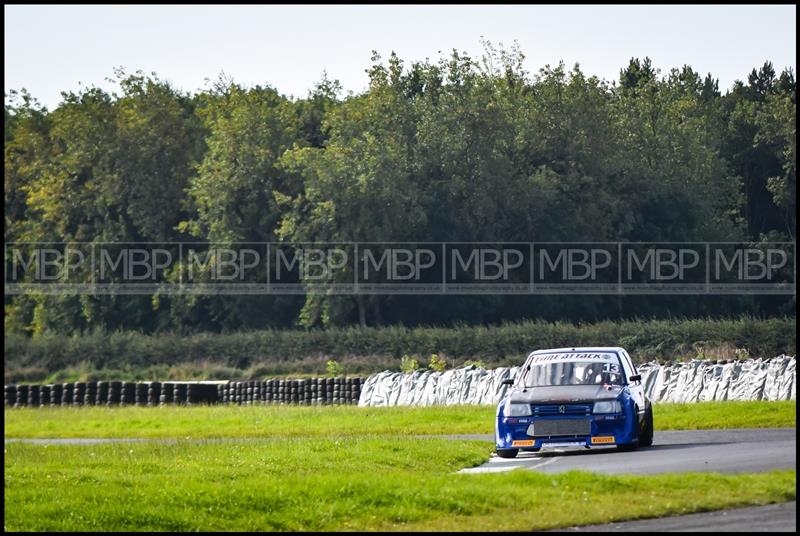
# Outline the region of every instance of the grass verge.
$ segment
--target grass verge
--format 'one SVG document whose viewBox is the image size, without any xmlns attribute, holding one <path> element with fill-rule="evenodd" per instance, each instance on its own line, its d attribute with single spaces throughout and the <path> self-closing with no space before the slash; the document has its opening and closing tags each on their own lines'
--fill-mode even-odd
<svg viewBox="0 0 800 536">
<path fill-rule="evenodd" d="M 9 444 L 5 446 L 4 528 L 8 531 L 245 530 L 496 530 L 526 530 L 615 521 L 791 500 L 796 497 L 795 471 L 780 471 L 762 474 L 722 475 L 690 473 L 677 475 L 631 476 L 603 476 L 582 472 L 548 475 L 522 470 L 504 474 L 455 475 L 458 468 L 477 465 L 487 458 L 491 447 L 484 442 L 394 437 L 363 437 L 346 439 L 320 438 L 305 440 L 286 438 L 241 442 L 198 442 L 115 444 L 87 446 L 48 446 Z"/>
<path fill-rule="evenodd" d="M 492 434 L 494 430 L 494 407 L 477 406 L 360 408 L 352 406 L 318 407 L 288 406 L 198 406 L 184 407 L 167 406 L 154 408 L 140 407 L 31 408 L 7 409 L 4 414 L 4 437 L 53 438 L 95 438 L 128 437 L 134 438 L 303 437 L 381 435 L 476 434 Z M 655 430 L 787 427 L 796 427 L 796 401 L 765 402 L 757 401 L 745 401 L 654 405 Z"/>
</svg>

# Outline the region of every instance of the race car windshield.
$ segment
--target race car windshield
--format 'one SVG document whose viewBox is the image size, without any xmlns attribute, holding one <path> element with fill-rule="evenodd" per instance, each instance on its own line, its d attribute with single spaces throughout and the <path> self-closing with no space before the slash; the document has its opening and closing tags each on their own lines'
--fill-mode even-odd
<svg viewBox="0 0 800 536">
<path fill-rule="evenodd" d="M 588 360 L 563 360 L 548 362 L 533 362 L 524 377 L 524 386 L 531 387 L 577 385 L 622 385 L 622 379 L 619 364 L 610 361 Z"/>
</svg>

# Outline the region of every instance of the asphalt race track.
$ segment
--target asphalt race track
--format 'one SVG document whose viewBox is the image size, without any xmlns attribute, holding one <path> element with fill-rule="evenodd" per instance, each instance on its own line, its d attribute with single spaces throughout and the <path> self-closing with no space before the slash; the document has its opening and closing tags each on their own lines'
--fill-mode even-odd
<svg viewBox="0 0 800 536">
<path fill-rule="evenodd" d="M 664 518 L 660 518 L 558 529 L 559 532 L 567 531 L 584 532 L 679 532 L 702 531 L 743 532 L 796 532 L 796 501 L 771 505 L 724 510 Z"/>
<path fill-rule="evenodd" d="M 612 447 L 586 449 L 582 447 L 558 449 L 543 449 L 537 453 L 521 453 L 514 459 L 505 459 L 494 456 L 481 466 L 460 471 L 464 473 L 501 472 L 521 468 L 551 473 L 573 470 L 583 470 L 611 474 L 645 474 L 694 471 L 728 473 L 760 472 L 778 469 L 796 469 L 796 428 L 783 429 L 740 429 L 655 432 L 653 446 L 641 448 L 632 452 L 621 452 Z M 454 439 L 483 439 L 492 440 L 492 436 L 448 436 Z"/>
</svg>

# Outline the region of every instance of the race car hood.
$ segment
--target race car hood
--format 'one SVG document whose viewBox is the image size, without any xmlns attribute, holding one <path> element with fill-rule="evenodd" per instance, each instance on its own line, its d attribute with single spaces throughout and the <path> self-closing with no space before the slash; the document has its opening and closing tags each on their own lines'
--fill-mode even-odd
<svg viewBox="0 0 800 536">
<path fill-rule="evenodd" d="M 609 386 L 595 385 L 567 385 L 565 386 L 551 386 L 516 389 L 511 393 L 511 401 L 515 403 L 532 403 L 590 402 L 605 400 L 615 400 L 623 390 L 623 386 L 613 385 Z"/>
</svg>

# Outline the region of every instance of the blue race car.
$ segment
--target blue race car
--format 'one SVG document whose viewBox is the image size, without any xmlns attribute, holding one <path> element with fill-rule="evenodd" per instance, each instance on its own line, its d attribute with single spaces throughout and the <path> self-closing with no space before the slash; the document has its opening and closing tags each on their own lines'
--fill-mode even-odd
<svg viewBox="0 0 800 536">
<path fill-rule="evenodd" d="M 515 378 L 503 382 L 512 387 L 498 405 L 496 423 L 496 452 L 502 458 L 514 458 L 520 450 L 536 452 L 545 446 L 615 446 L 621 450 L 633 450 L 640 446 L 651 446 L 653 441 L 653 419 L 651 402 L 645 395 L 640 376 L 627 352 L 621 347 L 597 347 L 593 348 L 567 348 L 540 350 L 531 353 Z"/>
</svg>

